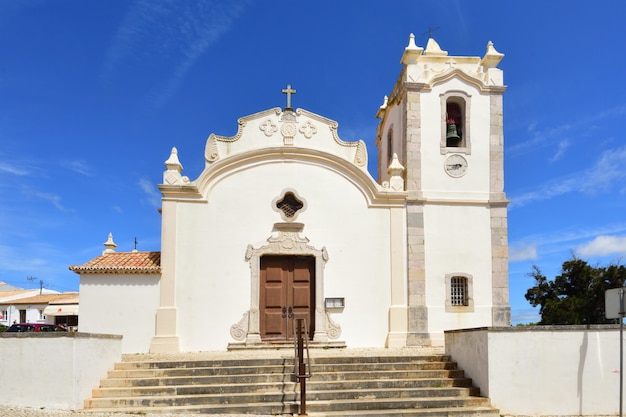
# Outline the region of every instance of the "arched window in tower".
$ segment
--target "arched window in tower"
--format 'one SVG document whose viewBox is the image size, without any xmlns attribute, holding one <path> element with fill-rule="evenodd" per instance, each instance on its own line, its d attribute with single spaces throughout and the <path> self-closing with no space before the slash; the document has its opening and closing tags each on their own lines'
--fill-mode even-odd
<svg viewBox="0 0 626 417">
<path fill-rule="evenodd" d="M 460 90 L 450 90 L 440 95 L 441 109 L 441 116 L 440 149 L 442 155 L 453 152 L 471 154 L 471 141 L 470 134 L 471 120 L 470 116 L 471 112 L 471 95 L 464 91 Z"/>
<path fill-rule="evenodd" d="M 453 97 L 447 100 L 446 105 L 446 147 L 464 147 L 464 132 L 465 118 L 463 106 L 464 102 L 461 98 Z"/>
<path fill-rule="evenodd" d="M 393 155 L 393 127 L 392 127 L 388 130 L 387 137 L 387 158 L 388 162 L 391 162 Z"/>
</svg>

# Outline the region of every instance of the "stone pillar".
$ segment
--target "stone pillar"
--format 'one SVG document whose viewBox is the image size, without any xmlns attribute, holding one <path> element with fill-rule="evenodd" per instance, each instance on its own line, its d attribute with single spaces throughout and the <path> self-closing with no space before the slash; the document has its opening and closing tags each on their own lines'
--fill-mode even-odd
<svg viewBox="0 0 626 417">
<path fill-rule="evenodd" d="M 162 214 L 161 264 L 160 295 L 160 305 L 156 313 L 155 335 L 152 340 L 150 348 L 150 352 L 157 353 L 177 353 L 180 349 L 177 328 L 176 285 L 176 271 L 177 229 L 176 224 L 177 202 L 163 199 Z"/>
<path fill-rule="evenodd" d="M 507 201 L 504 191 L 504 146 L 503 123 L 503 98 L 501 92 L 496 90 L 490 97 L 490 200 L 491 206 L 490 210 L 491 224 L 492 258 L 492 326 L 511 326 L 511 316 L 509 300 L 508 267 L 508 240 Z"/>
<path fill-rule="evenodd" d="M 399 207 L 390 209 L 390 242 L 391 246 L 390 251 L 391 287 L 391 305 L 389 309 L 389 330 L 386 343 L 386 347 L 404 347 L 407 343 L 408 317 L 407 302 L 407 293 L 405 263 L 406 249 L 405 227 L 406 223 L 405 216 L 405 211 L 403 207 Z"/>
<path fill-rule="evenodd" d="M 425 291 L 426 283 L 425 264 L 423 204 L 420 200 L 422 196 L 420 191 L 422 186 L 421 176 L 422 162 L 421 139 L 422 141 L 421 98 L 420 94 L 421 84 L 409 85 L 405 84 L 406 88 L 405 97 L 405 120 L 406 168 L 406 187 L 409 196 L 406 211 L 407 226 L 408 304 L 408 326 L 407 345 L 431 345 L 430 341 Z"/>
<path fill-rule="evenodd" d="M 422 345 L 431 345 L 428 323 L 428 311 L 426 305 L 426 298 L 425 294 L 426 284 L 425 264 L 424 229 L 423 204 L 415 202 L 409 202 L 407 205 L 407 216 L 408 280 L 408 333 L 407 343 L 409 346 Z"/>
</svg>

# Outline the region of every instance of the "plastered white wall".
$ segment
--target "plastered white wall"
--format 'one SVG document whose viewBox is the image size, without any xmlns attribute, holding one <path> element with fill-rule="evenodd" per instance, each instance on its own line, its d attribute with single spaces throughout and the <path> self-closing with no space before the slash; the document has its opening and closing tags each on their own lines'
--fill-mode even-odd
<svg viewBox="0 0 626 417">
<path fill-rule="evenodd" d="M 488 208 L 476 206 L 448 205 L 427 205 L 424 209 L 425 237 L 426 289 L 426 300 L 429 311 L 429 330 L 433 333 L 440 333 L 444 330 L 474 327 L 491 323 L 491 308 L 492 298 L 490 216 Z M 471 274 L 473 279 L 473 311 L 455 312 L 445 312 L 446 293 L 445 276 L 453 273 L 464 273 Z"/>
<path fill-rule="evenodd" d="M 279 213 L 272 209 L 272 201 L 288 189 L 294 190 L 308 204 L 295 221 L 305 224 L 301 235 L 309 239 L 309 245 L 321 250 L 325 246 L 329 256 L 324 272 L 324 297 L 345 297 L 346 308 L 333 314 L 333 320 L 342 327 L 341 340 L 352 346 L 384 346 L 388 330 L 388 310 L 391 302 L 390 273 L 390 232 L 388 208 L 371 208 L 362 192 L 342 174 L 324 166 L 284 162 L 255 165 L 222 178 L 211 186 L 206 195 L 207 204 L 181 204 L 177 212 L 177 230 L 180 237 L 177 251 L 177 302 L 179 318 L 178 326 L 182 351 L 224 349 L 232 340 L 229 330 L 250 307 L 251 291 L 251 269 L 244 257 L 248 244 L 256 248 L 265 245 L 273 230 L 274 223 L 284 222 Z"/>
<path fill-rule="evenodd" d="M 131 353 L 148 352 L 152 338 L 154 334 L 156 310 L 159 304 L 159 284 L 160 274 L 139 274 L 119 275 L 97 274 L 81 274 L 80 281 L 80 303 L 79 332 L 85 332 L 118 335 L 124 335 L 122 346 L 123 353 Z"/>
<path fill-rule="evenodd" d="M 121 337 L 75 333 L 59 334 L 4 333 L 0 338 L 0 351 L 2 351 L 2 366 L 0 366 L 0 380 L 5 382 L 0 394 L 0 403 L 7 405 L 64 409 L 82 409 L 84 400 L 90 397 L 92 391 L 113 367 L 114 363 L 121 361 Z"/>
<path fill-rule="evenodd" d="M 619 413 L 619 328 L 615 326 L 593 326 L 590 330 L 579 326 L 543 326 L 530 328 L 484 329 L 445 332 L 446 350 L 481 390 L 481 394 L 490 398 L 492 405 L 500 409 L 501 414 L 534 416 L 615 415 Z"/>
</svg>

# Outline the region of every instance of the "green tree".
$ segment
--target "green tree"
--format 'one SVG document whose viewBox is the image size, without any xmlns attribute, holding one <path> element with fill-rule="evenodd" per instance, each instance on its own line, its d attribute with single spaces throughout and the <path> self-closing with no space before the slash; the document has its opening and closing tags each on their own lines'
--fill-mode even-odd
<svg viewBox="0 0 626 417">
<path fill-rule="evenodd" d="M 619 265 L 610 265 L 606 267 L 592 267 L 585 261 L 575 257 L 563 263 L 561 273 L 552 280 L 548 280 L 536 265 L 533 265 L 533 270 L 529 275 L 535 279 L 536 285 L 526 292 L 525 297 L 533 307 L 540 306 L 541 319 L 538 325 L 584 325 L 609 323 L 613 321 L 605 319 L 605 290 L 612 288 L 616 288 L 624 286 L 626 275 L 626 267 Z"/>
</svg>

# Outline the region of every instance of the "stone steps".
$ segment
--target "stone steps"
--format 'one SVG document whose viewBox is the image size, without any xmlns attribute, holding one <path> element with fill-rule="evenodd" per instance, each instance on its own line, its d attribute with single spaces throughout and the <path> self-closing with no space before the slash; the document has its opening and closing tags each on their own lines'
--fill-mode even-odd
<svg viewBox="0 0 626 417">
<path fill-rule="evenodd" d="M 150 393 L 142 392 L 134 392 L 127 396 L 120 395 L 96 396 L 90 400 L 90 407 L 107 407 L 113 400 L 117 406 L 131 407 L 148 400 L 155 405 L 194 405 L 220 403 L 239 404 L 245 404 L 249 402 L 264 402 L 299 401 L 299 392 L 294 384 L 283 390 L 263 390 L 251 392 L 223 392 L 219 389 L 212 388 L 200 390 L 196 389 L 188 390 L 181 388 L 167 392 L 154 391 Z M 307 385 L 307 402 L 316 401 L 328 401 L 396 398 L 407 399 L 415 398 L 430 399 L 443 397 L 452 398 L 460 398 L 479 394 L 475 388 L 416 388 L 372 389 L 366 390 L 357 388 L 351 389 L 329 390 L 310 390 Z"/>
<path fill-rule="evenodd" d="M 253 359 L 174 361 L 135 361 L 118 363 L 85 403 L 85 411 L 104 412 L 149 413 L 255 414 L 279 415 L 284 414 L 299 414 L 299 387 L 293 374 L 293 359 L 279 358 Z M 344 356 L 311 358 L 311 378 L 307 379 L 307 411 L 310 416 L 460 416 L 476 416 L 499 417 L 498 411 L 490 407 L 489 399 L 478 396 L 479 391 L 447 355 L 409 356 Z"/>
<path fill-rule="evenodd" d="M 296 390 L 296 383 L 288 380 L 283 382 L 258 382 L 246 385 L 230 382 L 217 385 L 213 384 L 176 385 L 128 386 L 112 386 L 96 388 L 93 392 L 93 398 L 118 397 L 165 395 L 190 395 L 208 393 L 214 393 L 263 392 L 289 392 L 289 390 Z M 364 391 L 369 390 L 417 388 L 423 389 L 428 388 L 471 387 L 471 380 L 466 378 L 421 378 L 416 380 L 394 379 L 375 380 L 363 379 L 336 381 L 323 381 L 307 380 L 307 392 L 326 390 L 332 391 L 356 389 Z M 110 383 L 111 381 L 105 380 L 104 382 Z"/>
</svg>

